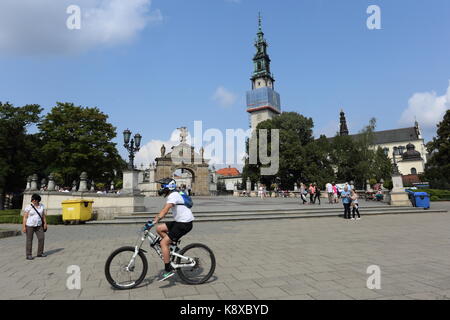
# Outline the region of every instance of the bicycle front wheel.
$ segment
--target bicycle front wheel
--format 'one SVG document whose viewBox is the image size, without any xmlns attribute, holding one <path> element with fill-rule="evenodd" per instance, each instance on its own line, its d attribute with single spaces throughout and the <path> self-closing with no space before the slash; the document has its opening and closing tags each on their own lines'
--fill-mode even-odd
<svg viewBox="0 0 450 320">
<path fill-rule="evenodd" d="M 108 282 L 115 288 L 121 290 L 125 290 L 134 288 L 140 284 L 144 279 L 147 273 L 148 267 L 148 263 L 144 254 L 141 250 L 132 262 L 135 251 L 135 247 L 122 247 L 113 252 L 106 261 L 105 268 L 105 275 Z"/>
<path fill-rule="evenodd" d="M 202 284 L 209 280 L 215 271 L 216 263 L 214 254 L 210 248 L 205 245 L 201 244 L 191 244 L 184 248 L 179 252 L 180 255 L 191 258 L 196 262 L 194 267 L 182 267 L 177 270 L 177 273 L 181 280 L 188 284 Z M 183 259 L 178 257 L 176 262 L 178 265 L 187 264 L 189 263 Z"/>
</svg>

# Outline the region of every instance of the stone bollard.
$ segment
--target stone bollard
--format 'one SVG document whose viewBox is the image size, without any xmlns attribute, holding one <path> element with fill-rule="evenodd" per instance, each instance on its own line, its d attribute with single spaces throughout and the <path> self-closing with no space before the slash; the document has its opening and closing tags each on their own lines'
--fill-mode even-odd
<svg viewBox="0 0 450 320">
<path fill-rule="evenodd" d="M 95 183 L 92 179 L 91 184 L 90 192 L 95 192 Z"/>
<path fill-rule="evenodd" d="M 77 190 L 77 183 L 75 179 L 72 184 L 72 189 L 71 190 L 72 192 L 76 192 Z"/>
<path fill-rule="evenodd" d="M 32 175 L 32 181 L 31 179 L 30 189 L 28 190 L 32 191 L 36 191 L 38 190 L 38 186 L 37 182 L 38 180 L 38 176 L 39 175 L 36 174 Z"/>
<path fill-rule="evenodd" d="M 27 179 L 26 191 L 30 190 L 31 188 L 31 183 L 32 177 L 30 176 L 28 176 Z"/>
<path fill-rule="evenodd" d="M 88 177 L 86 172 L 82 172 L 81 176 L 80 174 L 80 179 L 79 192 L 86 192 L 88 191 L 87 184 L 87 179 Z"/>
<path fill-rule="evenodd" d="M 48 178 L 49 180 L 48 182 L 47 191 L 55 191 L 56 186 L 55 184 L 54 177 L 53 173 L 51 173 Z"/>
</svg>

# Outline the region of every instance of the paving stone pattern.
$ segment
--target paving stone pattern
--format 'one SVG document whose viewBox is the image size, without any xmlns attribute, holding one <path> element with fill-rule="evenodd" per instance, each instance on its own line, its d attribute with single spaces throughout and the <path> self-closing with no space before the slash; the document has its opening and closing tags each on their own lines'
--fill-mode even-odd
<svg viewBox="0 0 450 320">
<path fill-rule="evenodd" d="M 209 300 L 251 300 L 266 299 L 299 300 L 322 299 L 450 299 L 450 214 L 446 213 L 425 214 L 368 216 L 359 221 L 347 221 L 339 218 L 319 219 L 200 223 L 183 239 L 182 246 L 196 242 L 205 243 L 214 251 L 217 261 L 215 276 L 207 284 L 196 286 L 185 285 L 176 277 L 169 281 L 161 283 L 155 280 L 164 265 L 154 253 L 148 253 L 149 269 L 145 283 L 136 289 L 128 291 L 117 291 L 112 289 L 105 279 L 104 270 L 105 261 L 113 250 L 122 246 L 133 245 L 137 239 L 137 226 L 130 225 L 108 226 L 51 226 L 46 235 L 46 246 L 47 258 L 36 258 L 32 261 L 25 260 L 25 236 L 0 239 L 0 299 L 135 299 L 158 300 L 164 299 Z M 67 290 L 66 283 L 68 276 L 67 267 L 77 264 L 81 269 L 81 290 Z M 381 270 L 381 290 L 369 290 L 366 285 L 369 276 L 366 272 L 370 265 L 378 265 Z M 35 238 L 33 252 L 36 253 L 37 243 Z"/>
</svg>

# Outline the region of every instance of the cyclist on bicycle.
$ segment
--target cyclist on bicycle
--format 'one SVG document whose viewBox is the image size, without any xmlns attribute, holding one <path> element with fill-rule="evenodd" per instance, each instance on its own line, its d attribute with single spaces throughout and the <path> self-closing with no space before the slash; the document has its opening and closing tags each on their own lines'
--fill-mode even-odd
<svg viewBox="0 0 450 320">
<path fill-rule="evenodd" d="M 172 242 L 177 242 L 185 235 L 192 230 L 194 218 L 191 210 L 184 205 L 184 199 L 177 190 L 176 181 L 170 178 L 166 178 L 156 182 L 162 185 L 158 193 L 160 196 L 164 196 L 167 200 L 165 205 L 158 215 L 154 218 L 153 223 L 155 225 L 167 215 L 171 209 L 175 221 L 159 224 L 156 229 L 161 239 L 159 240 L 165 266 L 165 270 L 162 275 L 159 281 L 163 281 L 171 277 L 175 274 L 170 262 L 170 246 Z"/>
</svg>

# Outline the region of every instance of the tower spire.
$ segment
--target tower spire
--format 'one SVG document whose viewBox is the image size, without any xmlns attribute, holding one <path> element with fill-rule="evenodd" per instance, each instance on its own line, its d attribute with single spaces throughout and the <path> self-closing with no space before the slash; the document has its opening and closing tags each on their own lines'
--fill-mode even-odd
<svg viewBox="0 0 450 320">
<path fill-rule="evenodd" d="M 343 109 L 341 109 L 340 118 L 340 136 L 348 136 L 349 134 L 349 132 L 346 120 L 345 114 Z"/>
<path fill-rule="evenodd" d="M 259 27 L 258 28 L 261 33 L 262 31 L 262 19 L 261 12 L 259 12 L 258 19 L 258 23 Z"/>
<path fill-rule="evenodd" d="M 254 71 L 251 79 L 253 84 L 253 89 L 263 87 L 267 87 L 274 88 L 274 79 L 272 74 L 270 70 L 270 65 L 271 61 L 267 51 L 268 44 L 264 37 L 264 33 L 262 30 L 262 17 L 260 12 L 258 15 L 258 29 L 257 38 L 255 42 L 256 53 L 253 59 L 254 65 Z"/>
<path fill-rule="evenodd" d="M 273 118 L 281 113 L 280 95 L 274 90 L 274 83 L 275 81 L 270 69 L 271 61 L 267 52 L 268 44 L 264 37 L 264 33 L 262 29 L 262 17 L 260 11 L 258 14 L 258 28 L 257 37 L 254 44 L 256 49 L 256 53 L 253 58 L 254 70 L 251 78 L 252 86 L 252 90 L 247 93 L 247 111 L 250 115 L 251 128 L 256 129 L 257 125 L 263 121 Z"/>
</svg>

